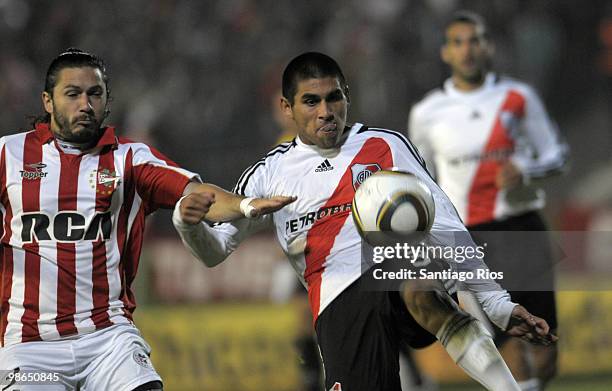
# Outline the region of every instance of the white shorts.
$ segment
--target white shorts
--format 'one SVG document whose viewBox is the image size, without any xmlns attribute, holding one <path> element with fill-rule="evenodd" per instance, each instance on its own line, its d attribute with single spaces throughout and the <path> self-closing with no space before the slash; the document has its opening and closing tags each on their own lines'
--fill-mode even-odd
<svg viewBox="0 0 612 391">
<path fill-rule="evenodd" d="M 85 391 L 99 391 L 103 390 L 130 391 L 145 383 L 153 381 L 161 381 L 149 358 L 150 348 L 133 325 L 120 324 L 80 336 L 53 341 L 27 342 L 0 348 L 0 369 L 2 376 L 0 380 L 0 391 L 70 391 L 74 390 Z M 21 381 L 10 386 L 7 377 Z"/>
</svg>

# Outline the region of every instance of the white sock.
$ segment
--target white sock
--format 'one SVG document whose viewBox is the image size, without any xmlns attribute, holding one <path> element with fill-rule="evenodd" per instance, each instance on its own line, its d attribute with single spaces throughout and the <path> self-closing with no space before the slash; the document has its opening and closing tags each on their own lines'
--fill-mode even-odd
<svg viewBox="0 0 612 391">
<path fill-rule="evenodd" d="M 531 378 L 531 379 L 524 381 L 522 381 L 518 382 L 519 388 L 520 386 L 521 391 L 541 391 L 539 379 L 535 378 Z"/>
<path fill-rule="evenodd" d="M 519 387 L 495 346 L 490 335 L 477 319 L 464 314 L 457 313 L 445 322 L 436 335 L 454 361 L 469 375 L 489 390 L 498 391 L 522 391 Z"/>
</svg>

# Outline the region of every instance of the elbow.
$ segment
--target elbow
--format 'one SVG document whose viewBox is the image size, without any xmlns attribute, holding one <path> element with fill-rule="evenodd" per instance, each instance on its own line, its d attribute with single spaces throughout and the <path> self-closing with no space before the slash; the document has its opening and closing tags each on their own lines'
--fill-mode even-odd
<svg viewBox="0 0 612 391">
<path fill-rule="evenodd" d="M 193 226 L 186 230 L 178 230 L 181 239 L 186 248 L 188 248 L 192 255 L 206 266 L 210 268 L 214 267 L 223 262 L 233 251 L 234 247 L 228 237 L 221 232 L 217 232 L 203 223 L 198 225 Z"/>
</svg>

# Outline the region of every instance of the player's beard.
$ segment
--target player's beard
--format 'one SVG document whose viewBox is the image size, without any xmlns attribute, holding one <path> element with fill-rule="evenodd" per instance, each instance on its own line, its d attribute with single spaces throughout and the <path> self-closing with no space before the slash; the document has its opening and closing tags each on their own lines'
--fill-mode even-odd
<svg viewBox="0 0 612 391">
<path fill-rule="evenodd" d="M 92 120 L 91 124 L 88 126 L 83 126 L 76 123 L 72 123 L 68 118 L 55 111 L 52 115 L 55 122 L 58 126 L 58 129 L 55 133 L 58 138 L 64 141 L 77 144 L 95 144 L 97 141 L 101 133 L 100 128 L 102 122 L 91 116 L 87 117 Z"/>
<path fill-rule="evenodd" d="M 471 84 L 481 84 L 483 81 L 486 73 L 485 69 L 481 68 L 478 69 L 472 72 L 464 72 L 461 74 L 461 78 L 467 82 Z"/>
<path fill-rule="evenodd" d="M 491 66 L 491 62 L 489 58 L 481 58 L 474 60 L 477 63 L 473 70 L 458 69 L 459 76 L 468 83 L 472 84 L 477 85 L 481 84 L 484 80 L 487 73 Z"/>
</svg>

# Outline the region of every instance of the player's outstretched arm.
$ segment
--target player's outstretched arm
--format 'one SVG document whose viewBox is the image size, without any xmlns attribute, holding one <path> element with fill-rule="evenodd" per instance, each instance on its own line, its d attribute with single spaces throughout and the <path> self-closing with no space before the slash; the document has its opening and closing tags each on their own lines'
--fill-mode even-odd
<svg viewBox="0 0 612 391">
<path fill-rule="evenodd" d="M 506 332 L 512 336 L 522 338 L 534 344 L 549 345 L 557 341 L 558 337 L 551 333 L 549 326 L 545 320 L 529 313 L 522 305 L 516 305 L 513 310 L 511 316 Z"/>
<path fill-rule="evenodd" d="M 209 267 L 216 266 L 225 260 L 239 245 L 244 239 L 268 224 L 270 219 L 238 219 L 237 218 L 244 216 L 245 204 L 252 207 L 246 211 L 252 217 L 259 215 L 273 212 L 294 201 L 293 197 L 277 197 L 269 199 L 246 199 L 227 192 L 213 185 L 193 183 L 187 186 L 184 192 L 185 196 L 176 205 L 171 219 L 185 246 L 191 251 L 194 256 Z M 229 223 L 216 226 L 210 226 L 203 222 L 204 219 L 209 220 L 225 220 L 236 219 Z M 239 207 L 242 202 L 243 208 Z"/>
<path fill-rule="evenodd" d="M 184 223 L 189 224 L 196 224 L 200 222 L 204 219 L 214 222 L 221 222 L 230 221 L 244 217 L 255 217 L 277 211 L 292 202 L 296 200 L 296 197 L 278 196 L 267 198 L 246 199 L 212 184 L 205 184 L 192 182 L 187 185 L 183 193 L 185 196 L 181 201 L 179 207 L 180 216 Z"/>
</svg>

